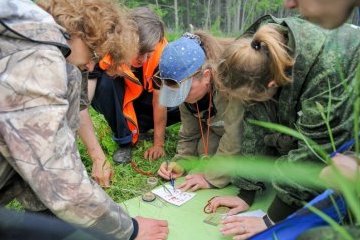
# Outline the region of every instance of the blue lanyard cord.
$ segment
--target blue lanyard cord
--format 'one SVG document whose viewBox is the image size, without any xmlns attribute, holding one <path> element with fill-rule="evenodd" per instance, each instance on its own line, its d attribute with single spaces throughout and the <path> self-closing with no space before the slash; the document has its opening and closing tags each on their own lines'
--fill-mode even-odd
<svg viewBox="0 0 360 240">
<path fill-rule="evenodd" d="M 331 158 L 335 156 L 337 153 L 341 153 L 351 148 L 355 143 L 355 139 L 352 139 L 348 141 L 343 144 L 335 151 L 330 154 L 330 156 Z"/>
</svg>

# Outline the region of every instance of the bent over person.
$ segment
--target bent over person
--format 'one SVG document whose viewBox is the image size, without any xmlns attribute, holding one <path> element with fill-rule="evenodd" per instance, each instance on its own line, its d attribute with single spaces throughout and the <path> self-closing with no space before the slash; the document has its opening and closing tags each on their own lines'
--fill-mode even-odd
<svg viewBox="0 0 360 240">
<path fill-rule="evenodd" d="M 112 16 L 113 24 L 126 20 L 126 16 L 114 2 L 109 0 L 57 1 L 48 1 L 42 6 L 50 12 L 52 17 L 29 0 L 9 1 L 0 1 L 0 158 L 0 204 L 5 205 L 15 198 L 29 211 L 42 211 L 48 209 L 59 218 L 82 227 L 91 227 L 119 239 L 144 239 L 144 236 L 163 239 L 167 237 L 167 223 L 138 217 L 134 220 L 96 184 L 89 178 L 77 150 L 74 132 L 77 128 L 79 109 L 79 99 L 81 76 L 78 67 L 91 70 L 91 61 L 95 55 L 103 56 L 107 52 L 119 61 L 132 57 L 125 52 L 111 48 L 104 38 L 96 39 L 92 30 L 105 31 L 108 38 L 118 36 L 113 32 L 116 28 L 103 29 L 92 20 Z M 137 36 L 128 35 L 128 43 L 137 42 Z"/>
<path fill-rule="evenodd" d="M 116 67 L 111 57 L 105 56 L 89 77 L 89 95 L 94 109 L 99 113 L 103 114 L 113 133 L 113 138 L 120 148 L 113 155 L 114 162 L 119 163 L 129 163 L 131 160 L 131 149 L 138 141 L 141 136 L 146 134 L 148 130 L 154 129 L 154 145 L 145 152 L 144 157 L 151 160 L 154 160 L 165 155 L 164 147 L 165 133 L 166 126 L 180 121 L 180 116 L 178 108 L 167 108 L 160 105 L 158 100 L 159 90 L 155 83 L 153 85 L 153 77 L 158 71 L 159 60 L 167 41 L 164 36 L 164 25 L 160 18 L 148 8 L 141 7 L 130 10 L 130 16 L 135 22 L 138 28 L 139 38 L 139 50 L 134 52 L 136 56 L 131 60 L 130 67 L 124 64 L 120 66 L 114 71 L 110 68 Z M 100 146 L 96 140 L 87 111 L 81 111 L 82 123 L 80 129 L 80 135 L 88 150 L 91 158 L 95 162 L 97 158 L 104 158 L 104 154 Z M 105 186 L 109 184 L 109 178 L 107 176 L 101 180 Z M 94 140 L 90 142 L 89 137 Z"/>
</svg>

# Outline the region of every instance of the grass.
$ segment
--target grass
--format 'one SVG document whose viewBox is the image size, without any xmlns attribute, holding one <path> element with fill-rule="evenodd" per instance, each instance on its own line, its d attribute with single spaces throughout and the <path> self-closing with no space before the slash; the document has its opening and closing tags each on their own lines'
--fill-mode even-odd
<svg viewBox="0 0 360 240">
<path fill-rule="evenodd" d="M 92 118 L 99 142 L 103 149 L 108 160 L 113 165 L 114 173 L 113 181 L 110 188 L 105 189 L 112 199 L 113 199 L 117 202 L 121 202 L 139 195 L 144 189 L 147 177 L 138 173 L 132 168 L 130 164 L 124 165 L 115 164 L 112 160 L 112 154 L 118 149 L 117 144 L 113 141 L 111 136 L 112 134 L 110 129 L 103 116 L 97 113 L 92 109 L 90 109 L 90 114 Z M 143 158 L 144 153 L 148 148 L 152 146 L 152 141 L 141 141 L 133 148 L 132 155 L 133 162 L 134 160 L 139 168 L 145 171 L 149 171 L 156 174 L 157 171 L 161 163 L 167 159 L 171 159 L 175 155 L 177 140 L 177 136 L 180 125 L 176 124 L 167 128 L 165 146 L 166 156 L 155 161 L 150 161 Z M 81 157 L 85 166 L 90 176 L 91 172 L 92 163 L 83 144 L 78 140 L 78 145 Z"/>
</svg>

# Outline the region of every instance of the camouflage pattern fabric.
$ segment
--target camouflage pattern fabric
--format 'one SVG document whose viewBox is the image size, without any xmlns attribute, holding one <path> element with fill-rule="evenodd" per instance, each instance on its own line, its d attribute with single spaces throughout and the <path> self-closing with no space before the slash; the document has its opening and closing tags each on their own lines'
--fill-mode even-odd
<svg viewBox="0 0 360 240">
<path fill-rule="evenodd" d="M 85 227 L 90 227 L 111 235 L 119 239 L 129 239 L 133 231 L 132 219 L 99 186 L 90 179 L 81 160 L 77 149 L 74 132 L 78 128 L 81 73 L 77 68 L 66 63 L 64 56 L 59 50 L 59 44 L 65 49 L 69 50 L 60 30 L 52 21 L 41 22 L 36 30 L 37 17 L 45 14 L 30 1 L 21 0 L 19 1 L 0 1 L 0 25 L 2 29 L 0 37 L 0 202 L 5 203 L 9 201 L 9 195 L 2 195 L 9 193 L 18 198 L 28 209 L 35 210 L 50 209 L 54 214 L 65 221 Z M 42 39 L 41 35 L 46 36 L 46 40 L 54 45 L 30 41 L 26 38 L 37 37 Z M 48 15 L 41 19 L 50 19 Z M 17 36 L 15 29 L 20 31 Z"/>
<path fill-rule="evenodd" d="M 273 155 L 278 157 L 277 164 L 285 162 L 304 162 L 309 161 L 322 163 L 308 148 L 304 142 L 300 141 L 290 144 L 287 153 L 274 147 L 270 147 L 275 142 L 266 136 L 274 133 L 251 124 L 247 120 L 252 119 L 275 122 L 294 129 L 296 127 L 306 136 L 318 143 L 329 154 L 332 150 L 328 131 L 316 103 L 320 104 L 324 107 L 326 116 L 330 97 L 331 99 L 329 123 L 332 131 L 336 146 L 338 147 L 352 137 L 353 127 L 353 118 L 354 86 L 356 82 L 355 74 L 359 65 L 360 53 L 360 28 L 347 24 L 335 30 L 330 31 L 322 29 L 304 20 L 297 18 L 276 19 L 270 16 L 265 16 L 252 25 L 246 33 L 254 33 L 259 26 L 268 23 L 279 24 L 288 30 L 287 36 L 289 40 L 288 45 L 293 51 L 296 62 L 292 70 L 293 83 L 279 89 L 277 101 L 255 104 L 245 107 L 244 120 L 240 137 L 241 145 L 241 154 L 250 155 Z M 302 202 L 310 199 L 319 192 L 315 189 L 311 189 L 289 180 L 287 185 L 281 185 L 274 179 L 273 184 L 279 198 L 284 202 L 301 206 Z M 253 180 L 238 178 L 234 180 L 240 188 L 257 190 L 262 186 Z M 286 174 L 279 171 L 276 175 L 286 180 Z"/>
<path fill-rule="evenodd" d="M 88 77 L 89 73 L 87 71 L 83 71 L 82 74 L 81 88 L 80 99 L 80 111 L 81 111 L 89 107 L 90 103 L 89 97 L 88 94 Z"/>
</svg>

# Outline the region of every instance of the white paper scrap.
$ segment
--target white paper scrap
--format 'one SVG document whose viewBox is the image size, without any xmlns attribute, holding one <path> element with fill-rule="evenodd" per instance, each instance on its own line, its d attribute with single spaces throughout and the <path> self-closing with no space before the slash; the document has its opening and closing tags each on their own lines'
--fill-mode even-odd
<svg viewBox="0 0 360 240">
<path fill-rule="evenodd" d="M 163 185 L 168 189 L 166 189 L 162 186 L 159 187 L 153 190 L 152 191 L 152 192 L 166 201 L 177 206 L 180 206 L 188 201 L 193 198 L 196 194 L 196 193 L 183 192 L 177 189 L 174 191 L 173 187 L 168 184 L 165 184 L 167 185 Z"/>
</svg>

